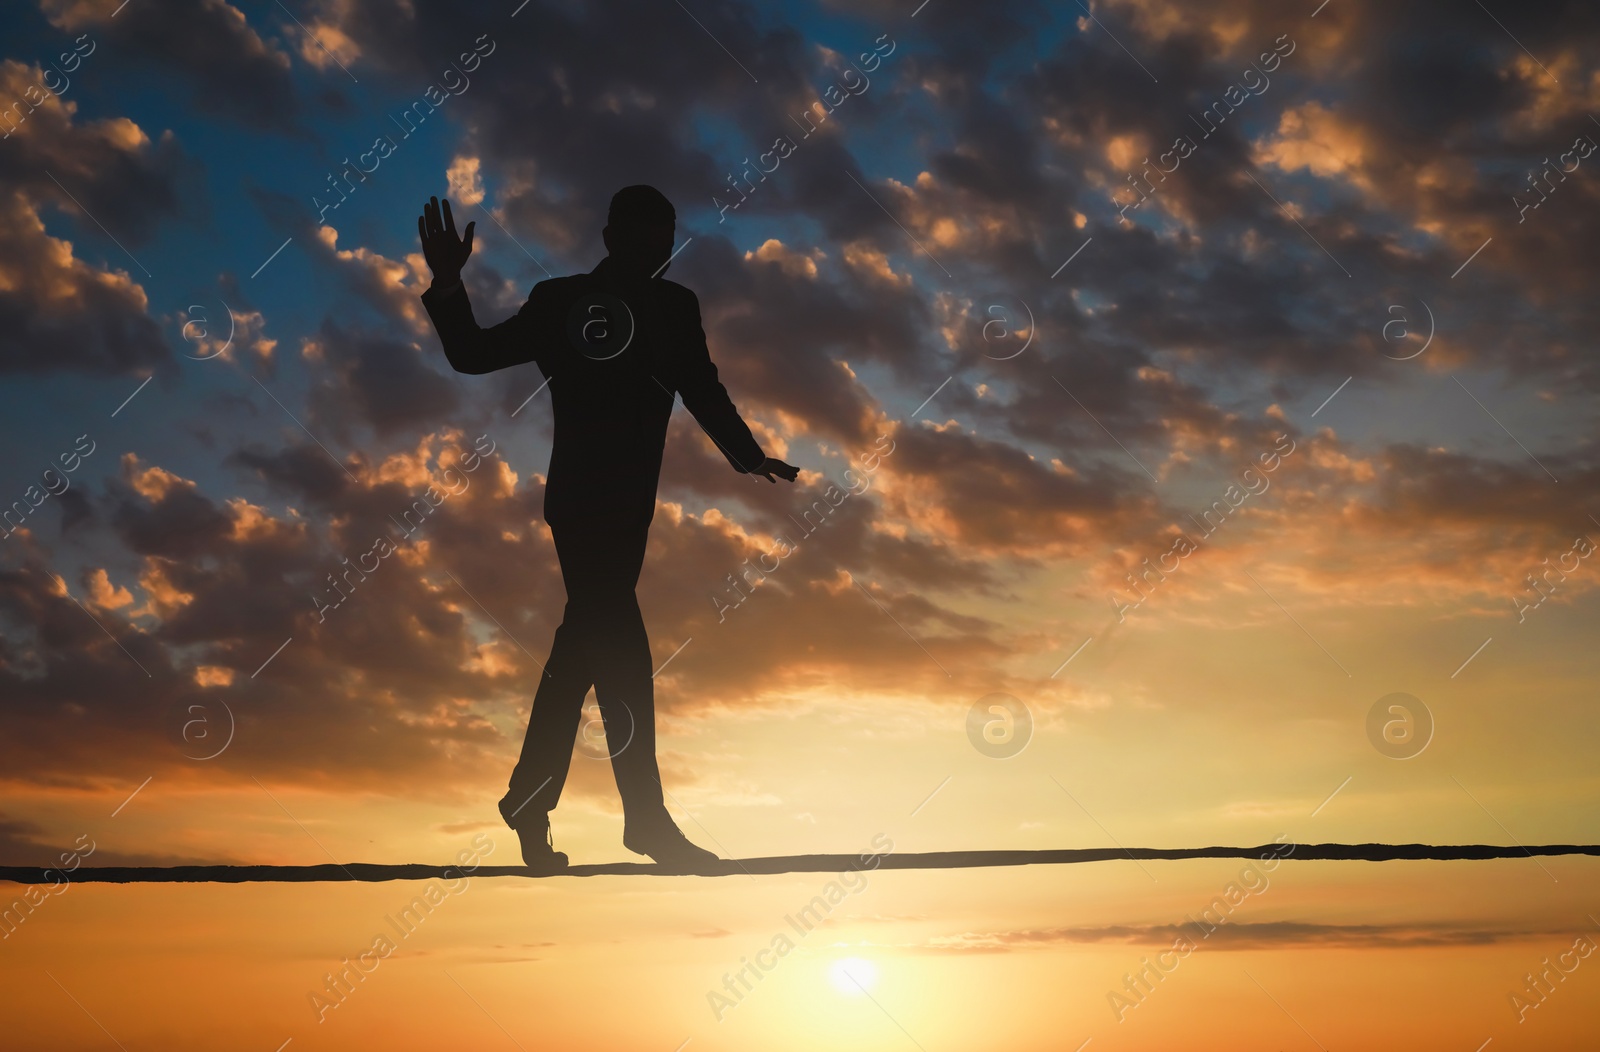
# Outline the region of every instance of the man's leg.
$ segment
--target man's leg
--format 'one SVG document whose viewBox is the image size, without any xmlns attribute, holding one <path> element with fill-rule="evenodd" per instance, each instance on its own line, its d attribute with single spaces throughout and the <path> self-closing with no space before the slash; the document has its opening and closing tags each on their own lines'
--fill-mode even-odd
<svg viewBox="0 0 1600 1052">
<path fill-rule="evenodd" d="M 635 591 L 646 548 L 648 523 L 638 523 L 632 528 L 607 531 L 605 565 L 596 567 L 584 623 L 600 627 L 590 639 L 596 693 L 605 724 L 614 773 L 625 812 L 624 846 L 666 865 L 693 869 L 717 862 L 717 856 L 689 842 L 666 811 L 657 761 L 651 650 Z"/>
<path fill-rule="evenodd" d="M 538 822 L 558 803 L 570 766 L 572 747 L 578 729 L 582 705 L 591 685 L 588 656 L 582 640 L 581 625 L 576 623 L 571 603 L 567 605 L 562 625 L 557 629 L 546 668 L 539 679 L 520 758 L 513 772 L 507 794 L 499 807 L 508 824 L 515 827 L 525 820 Z"/>
<path fill-rule="evenodd" d="M 604 565 L 604 545 L 587 523 L 551 528 L 567 594 L 562 624 L 558 627 L 544 672 L 540 675 L 520 757 L 499 810 L 513 828 L 526 820 L 540 824 L 559 800 L 568 773 L 584 700 L 593 682 L 592 666 L 594 626 L 584 622 L 594 614 L 588 598 L 594 591 L 597 568 Z"/>
<path fill-rule="evenodd" d="M 609 603 L 606 615 L 610 659 L 595 663 L 595 691 L 605 726 L 615 779 L 629 824 L 658 822 L 666 817 L 656 752 L 656 736 L 651 653 L 647 634 L 635 594 L 631 591 Z"/>
<path fill-rule="evenodd" d="M 587 531 L 583 545 L 568 545 L 568 562 L 585 564 L 573 569 L 584 585 L 572 597 L 582 608 L 579 618 L 617 785 L 629 822 L 656 822 L 666 817 L 656 755 L 651 649 L 635 591 L 648 540 L 648 522 L 629 524 L 607 523 Z"/>
</svg>

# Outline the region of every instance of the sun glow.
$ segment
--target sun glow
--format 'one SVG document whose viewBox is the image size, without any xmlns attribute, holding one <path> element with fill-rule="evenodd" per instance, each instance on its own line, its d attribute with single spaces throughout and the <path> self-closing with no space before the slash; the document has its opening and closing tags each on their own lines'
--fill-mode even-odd
<svg viewBox="0 0 1600 1052">
<path fill-rule="evenodd" d="M 829 972 L 830 978 L 836 988 L 845 993 L 853 995 L 863 995 L 876 986 L 878 978 L 878 968 L 871 962 L 863 958 L 851 957 L 838 960 L 831 965 Z"/>
</svg>

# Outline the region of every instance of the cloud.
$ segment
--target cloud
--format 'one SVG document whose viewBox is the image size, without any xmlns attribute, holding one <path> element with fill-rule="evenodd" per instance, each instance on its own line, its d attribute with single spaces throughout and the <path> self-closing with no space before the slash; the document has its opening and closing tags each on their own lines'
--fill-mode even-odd
<svg viewBox="0 0 1600 1052">
<path fill-rule="evenodd" d="M 133 866 L 166 866 L 192 864 L 218 864 L 218 855 L 199 856 L 186 854 L 121 851 L 100 845 L 88 832 L 74 839 L 52 840 L 49 832 L 32 821 L 14 819 L 0 812 L 0 865 L 54 867 L 65 879 L 71 880 L 71 872 L 59 869 L 64 865 Z M 57 882 L 61 879 L 52 873 L 51 880 Z M 72 862 L 74 853 L 80 856 L 77 862 Z M 51 894 L 63 894 L 62 889 Z"/>
<path fill-rule="evenodd" d="M 1064 944 L 1109 943 L 1167 947 L 1181 938 L 1201 947 L 1230 950 L 1293 949 L 1397 949 L 1478 946 L 1523 941 L 1561 932 L 1486 929 L 1468 924 L 1444 922 L 1409 924 L 1344 924 L 1289 921 L 1226 922 L 1205 933 L 1205 928 L 1190 924 L 1117 925 L 974 932 L 932 938 L 918 948 L 925 953 L 944 954 L 1004 953 Z"/>
<path fill-rule="evenodd" d="M 348 442 L 356 425 L 364 424 L 382 439 L 427 426 L 452 414 L 459 404 L 458 387 L 451 378 L 423 364 L 440 356 L 426 353 L 415 343 L 397 341 L 380 332 L 348 331 L 330 319 L 325 319 L 319 331 L 303 345 L 302 355 L 318 364 L 318 381 L 308 398 L 315 430 Z"/>
<path fill-rule="evenodd" d="M 146 291 L 125 271 L 99 270 L 75 256 L 72 243 L 50 236 L 35 209 L 17 192 L 0 196 L 0 239 L 9 247 L 0 264 L 0 368 L 10 372 L 62 372 L 145 373 L 171 360 L 158 325 L 148 316 Z"/>
<path fill-rule="evenodd" d="M 243 11 L 224 0 L 198 0 L 176 5 L 123 5 L 120 0 L 41 0 L 41 8 L 53 24 L 67 32 L 87 31 L 92 38 L 105 44 L 106 57 L 95 59 L 111 64 L 141 65 L 189 82 L 191 102 L 202 111 L 225 114 L 258 129 L 290 130 L 297 111 L 288 55 L 276 44 L 264 39 L 248 22 Z"/>
<path fill-rule="evenodd" d="M 446 172 L 449 195 L 459 205 L 476 205 L 484 200 L 485 195 L 480 172 L 480 160 L 475 157 L 456 156 Z"/>
<path fill-rule="evenodd" d="M 75 101 L 37 90 L 41 70 L 8 59 L 0 64 L 0 98 L 42 98 L 40 105 L 18 102 L 11 112 L 26 115 L 0 146 L 0 177 L 9 187 L 0 197 L 0 236 L 8 246 L 0 274 L 0 370 L 35 373 L 58 371 L 121 373 L 148 372 L 172 360 L 157 324 L 148 314 L 146 292 L 137 279 L 144 269 L 118 242 L 138 246 L 149 238 L 162 217 L 178 212 L 184 155 L 169 132 L 154 142 L 137 123 L 121 116 L 80 122 Z M 78 256 L 75 244 L 47 233 L 43 213 L 47 206 L 74 218 L 82 235 L 97 241 L 109 228 L 122 236 L 105 239 L 113 262 L 103 269 Z"/>
</svg>

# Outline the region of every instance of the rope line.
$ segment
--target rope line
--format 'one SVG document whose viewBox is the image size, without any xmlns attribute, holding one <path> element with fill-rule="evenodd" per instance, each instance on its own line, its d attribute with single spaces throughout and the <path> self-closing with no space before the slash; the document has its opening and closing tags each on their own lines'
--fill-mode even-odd
<svg viewBox="0 0 1600 1052">
<path fill-rule="evenodd" d="M 480 866 L 466 875 L 457 867 L 430 864 L 198 865 L 159 867 L 81 867 L 69 873 L 38 867 L 0 866 L 0 881 L 28 884 L 88 883 L 93 882 L 128 883 L 369 882 L 471 877 L 630 876 L 764 874 L 839 872 L 864 869 L 860 854 L 817 854 L 724 860 L 696 869 L 677 869 L 653 863 L 612 863 L 577 865 L 553 872 L 518 866 Z M 895 853 L 876 857 L 876 870 L 951 869 L 1071 864 L 1123 860 L 1167 860 L 1277 857 L 1284 861 L 1449 861 L 1511 859 L 1563 855 L 1600 856 L 1600 845 L 1545 845 L 1541 846 L 1340 844 L 1296 845 L 1273 843 L 1252 847 L 1048 849 Z"/>
</svg>

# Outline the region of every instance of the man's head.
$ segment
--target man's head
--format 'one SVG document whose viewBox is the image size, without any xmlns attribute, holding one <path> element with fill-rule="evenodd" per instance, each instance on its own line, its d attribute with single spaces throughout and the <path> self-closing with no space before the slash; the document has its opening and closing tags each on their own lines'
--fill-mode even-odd
<svg viewBox="0 0 1600 1052">
<path fill-rule="evenodd" d="M 671 256 L 675 234 L 675 210 L 668 199 L 653 187 L 641 184 L 626 187 L 618 191 L 611 200 L 603 238 L 613 263 L 631 277 L 650 277 L 660 270 Z"/>
</svg>

